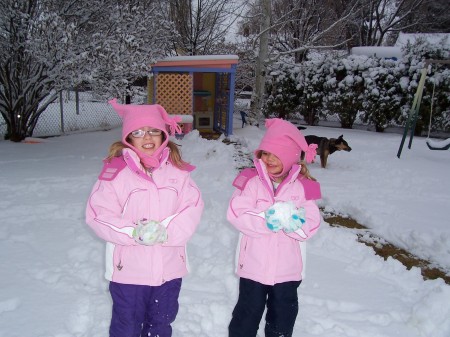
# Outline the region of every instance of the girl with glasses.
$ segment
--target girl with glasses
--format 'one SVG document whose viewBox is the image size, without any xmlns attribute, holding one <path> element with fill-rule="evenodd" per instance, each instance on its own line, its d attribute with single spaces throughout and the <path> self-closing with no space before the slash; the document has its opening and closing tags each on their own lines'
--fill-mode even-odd
<svg viewBox="0 0 450 337">
<path fill-rule="evenodd" d="M 171 118 L 161 105 L 126 105 L 118 104 L 115 99 L 109 102 L 123 120 L 122 140 L 111 145 L 108 156 L 104 161 L 104 166 L 93 188 L 87 204 L 86 213 L 86 222 L 100 238 L 106 241 L 106 278 L 109 282 L 109 288 L 113 304 L 109 333 L 110 337 L 172 336 L 171 323 L 175 320 L 178 310 L 178 299 L 183 276 L 187 274 L 186 244 L 193 234 L 200 220 L 203 208 L 201 193 L 189 173 L 195 168 L 183 160 L 176 144 L 169 140 L 169 136 L 182 132 L 175 118 Z"/>
</svg>

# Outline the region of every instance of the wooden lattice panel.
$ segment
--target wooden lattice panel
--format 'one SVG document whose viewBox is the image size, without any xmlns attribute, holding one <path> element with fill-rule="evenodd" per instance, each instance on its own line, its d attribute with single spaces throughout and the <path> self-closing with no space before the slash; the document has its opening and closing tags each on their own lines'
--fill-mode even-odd
<svg viewBox="0 0 450 337">
<path fill-rule="evenodd" d="M 150 78 L 149 76 L 147 83 L 147 92 L 148 98 L 147 103 L 150 104 L 154 104 L 154 96 L 153 98 L 154 89 L 153 78 Z"/>
<path fill-rule="evenodd" d="M 159 73 L 157 77 L 157 85 L 156 102 L 164 107 L 169 114 L 192 115 L 192 110 L 193 104 L 192 100 L 193 94 L 193 77 L 188 73 Z"/>
</svg>

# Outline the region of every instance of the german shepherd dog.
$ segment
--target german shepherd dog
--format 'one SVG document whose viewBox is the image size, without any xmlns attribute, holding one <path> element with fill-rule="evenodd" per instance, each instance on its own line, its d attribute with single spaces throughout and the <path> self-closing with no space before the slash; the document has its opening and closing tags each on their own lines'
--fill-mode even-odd
<svg viewBox="0 0 450 337">
<path fill-rule="evenodd" d="M 313 135 L 307 135 L 305 137 L 307 144 L 317 144 L 318 146 L 316 151 L 320 158 L 322 168 L 326 168 L 328 156 L 335 152 L 335 151 L 339 151 L 343 150 L 348 152 L 352 150 L 348 143 L 343 139 L 343 135 L 339 136 L 337 139 L 333 138 L 329 139 L 325 137 L 321 137 Z"/>
</svg>

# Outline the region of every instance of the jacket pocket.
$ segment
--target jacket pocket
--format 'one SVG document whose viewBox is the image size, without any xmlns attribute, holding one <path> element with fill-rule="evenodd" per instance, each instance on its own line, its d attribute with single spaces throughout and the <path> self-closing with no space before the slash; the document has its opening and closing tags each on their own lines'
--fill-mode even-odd
<svg viewBox="0 0 450 337">
<path fill-rule="evenodd" d="M 263 275 L 266 270 L 266 265 L 268 261 L 268 255 L 267 250 L 268 246 L 266 241 L 262 238 L 258 238 L 246 237 L 245 235 L 241 242 L 240 254 L 239 258 L 238 271 L 241 271 L 248 275 Z"/>
<path fill-rule="evenodd" d="M 187 260 L 186 251 L 185 247 L 161 247 L 162 261 L 162 266 L 160 271 L 162 275 L 163 280 L 170 280 L 174 278 L 183 277 L 189 269 L 189 264 Z"/>
</svg>

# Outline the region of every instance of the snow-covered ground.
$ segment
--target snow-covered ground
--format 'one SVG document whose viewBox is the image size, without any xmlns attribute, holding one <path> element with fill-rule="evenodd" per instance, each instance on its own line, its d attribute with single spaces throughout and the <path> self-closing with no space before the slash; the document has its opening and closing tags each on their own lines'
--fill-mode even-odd
<svg viewBox="0 0 450 337">
<path fill-rule="evenodd" d="M 0 207 L 1 211 L 0 252 L 2 268 L 0 283 L 0 337 L 106 337 L 108 333 L 111 303 L 104 274 L 104 242 L 95 237 L 84 221 L 85 204 L 91 188 L 100 170 L 109 145 L 120 138 L 120 129 L 53 138 L 39 144 L 0 142 Z M 312 174 L 321 182 L 323 198 L 319 203 L 325 210 L 346 214 L 372 229 L 374 233 L 450 272 L 450 226 L 448 213 L 450 205 L 450 151 L 430 151 L 423 138 L 414 138 L 412 149 L 404 148 L 400 160 L 396 156 L 402 135 L 309 126 L 303 133 L 337 138 L 341 133 L 354 150 L 330 155 L 327 169 L 321 169 L 319 162 L 309 165 Z M 416 268 L 409 270 L 393 259 L 383 260 L 370 248 L 357 242 L 355 233 L 350 230 L 330 227 L 325 221 L 319 232 L 308 244 L 306 277 L 299 290 L 300 309 L 293 336 L 350 337 L 450 337 L 450 287 L 441 280 L 424 281 Z M 181 306 L 174 328 L 174 337 L 227 337 L 227 326 L 236 300 L 238 281 L 234 274 L 234 259 L 238 233 L 226 220 L 225 214 L 232 189 L 231 183 L 237 173 L 235 167 L 246 163 L 233 146 L 217 141 L 201 139 L 195 130 L 180 141 L 184 157 L 198 167 L 193 176 L 203 192 L 205 210 L 199 227 L 188 247 L 192 273 L 184 279 L 180 299 Z M 236 116 L 234 138 L 242 143 L 242 151 L 250 153 L 256 148 L 264 130 L 253 127 L 240 128 L 240 121 Z"/>
</svg>

